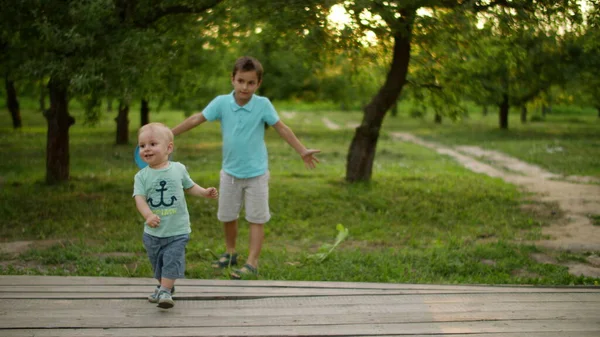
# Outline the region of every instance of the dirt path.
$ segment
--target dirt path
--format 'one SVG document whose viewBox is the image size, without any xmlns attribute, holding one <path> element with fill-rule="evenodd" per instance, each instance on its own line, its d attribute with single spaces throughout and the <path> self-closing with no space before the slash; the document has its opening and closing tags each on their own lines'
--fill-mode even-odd
<svg viewBox="0 0 600 337">
<path fill-rule="evenodd" d="M 531 243 L 555 251 L 588 252 L 600 252 L 600 226 L 595 226 L 592 221 L 591 215 L 600 215 L 600 185 L 589 183 L 598 182 L 597 178 L 572 176 L 565 177 L 546 171 L 539 167 L 524 162 L 496 151 L 485 150 L 475 146 L 460 146 L 453 149 L 436 143 L 425 141 L 411 134 L 399 132 L 395 132 L 391 134 L 393 138 L 401 141 L 414 143 L 435 150 L 439 153 L 450 156 L 467 168 L 475 172 L 499 178 L 509 183 L 522 187 L 525 191 L 533 193 L 533 199 L 547 203 L 557 204 L 560 209 L 562 216 L 548 226 L 542 229 L 543 236 L 550 238 Z M 587 257 L 587 263 L 581 263 L 569 262 L 564 264 L 572 274 L 594 277 L 600 277 L 600 259 L 596 254 Z M 559 264 L 548 254 L 537 254 L 534 258 L 540 262 Z"/>
<path fill-rule="evenodd" d="M 500 178 L 509 183 L 523 187 L 526 191 L 534 193 L 539 201 L 557 204 L 564 214 L 563 218 L 550 226 L 543 229 L 543 234 L 552 238 L 547 240 L 537 241 L 536 244 L 548 248 L 573 251 L 600 251 L 600 226 L 594 226 L 590 216 L 600 214 L 600 185 L 582 183 L 578 181 L 590 182 L 595 179 L 591 177 L 563 177 L 546 171 L 534 165 L 529 164 L 495 151 L 486 150 L 473 146 L 466 146 L 450 148 L 434 143 L 425 141 L 407 133 L 392 133 L 392 137 L 402 141 L 415 143 L 435 150 L 439 153 L 447 155 L 452 157 L 464 166 L 475 172 L 482 173 L 492 177 Z"/>
</svg>

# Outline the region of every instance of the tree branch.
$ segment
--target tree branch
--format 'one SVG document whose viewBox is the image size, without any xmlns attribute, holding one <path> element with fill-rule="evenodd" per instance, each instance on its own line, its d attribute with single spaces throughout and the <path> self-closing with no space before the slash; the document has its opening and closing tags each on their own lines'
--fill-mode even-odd
<svg viewBox="0 0 600 337">
<path fill-rule="evenodd" d="M 533 99 L 537 96 L 543 91 L 548 89 L 551 85 L 550 81 L 546 81 L 530 91 L 524 95 L 511 97 L 511 99 L 514 105 L 520 106 L 528 102 Z"/>
<path fill-rule="evenodd" d="M 443 90 L 443 87 L 437 84 L 431 83 L 418 83 L 414 81 L 410 80 L 407 80 L 407 83 L 414 87 L 423 88 L 433 90 Z"/>
<path fill-rule="evenodd" d="M 520 1 L 498 0 L 494 0 L 484 5 L 480 0 L 475 1 L 471 0 L 441 0 L 440 3 L 440 7 L 451 9 L 454 9 L 460 7 L 468 7 L 472 8 L 476 12 L 482 12 L 498 6 L 503 7 L 517 9 L 531 9 L 527 4 Z"/>
<path fill-rule="evenodd" d="M 151 13 L 144 17 L 135 20 L 134 25 L 139 28 L 146 28 L 150 26 L 160 19 L 166 16 L 180 14 L 198 14 L 203 13 L 208 10 L 214 7 L 224 0 L 207 0 L 195 5 L 175 5 L 161 8 Z"/>
<path fill-rule="evenodd" d="M 525 3 L 517 1 L 497 0 L 493 0 L 495 1 L 492 1 L 488 4 L 476 4 L 472 7 L 475 12 L 481 12 L 498 6 L 507 8 L 520 9 L 532 9 Z"/>
</svg>

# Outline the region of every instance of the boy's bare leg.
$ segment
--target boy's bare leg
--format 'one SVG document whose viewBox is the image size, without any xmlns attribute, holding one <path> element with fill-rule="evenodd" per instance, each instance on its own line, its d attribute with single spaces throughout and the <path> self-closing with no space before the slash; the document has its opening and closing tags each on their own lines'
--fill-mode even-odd
<svg viewBox="0 0 600 337">
<path fill-rule="evenodd" d="M 256 268 L 258 267 L 258 262 L 261 251 L 264 238 L 264 224 L 258 224 L 250 223 L 249 248 L 249 254 L 246 263 L 247 263 Z"/>
<path fill-rule="evenodd" d="M 236 244 L 238 229 L 238 221 L 237 219 L 232 221 L 223 223 L 224 225 L 225 237 L 226 251 L 227 253 L 232 254 L 236 252 Z"/>
</svg>

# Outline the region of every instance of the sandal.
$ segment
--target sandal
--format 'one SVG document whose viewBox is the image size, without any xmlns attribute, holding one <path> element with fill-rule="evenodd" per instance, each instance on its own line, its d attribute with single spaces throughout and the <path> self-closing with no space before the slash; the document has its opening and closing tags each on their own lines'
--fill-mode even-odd
<svg viewBox="0 0 600 337">
<path fill-rule="evenodd" d="M 230 275 L 232 279 L 242 280 L 243 279 L 256 279 L 258 275 L 258 273 L 257 268 L 256 268 L 251 265 L 246 263 L 242 268 L 234 270 Z"/>
<path fill-rule="evenodd" d="M 228 253 L 224 253 L 220 255 L 219 259 L 212 262 L 212 267 L 215 268 L 222 269 L 233 265 L 237 265 L 237 253 L 230 254 Z"/>
</svg>

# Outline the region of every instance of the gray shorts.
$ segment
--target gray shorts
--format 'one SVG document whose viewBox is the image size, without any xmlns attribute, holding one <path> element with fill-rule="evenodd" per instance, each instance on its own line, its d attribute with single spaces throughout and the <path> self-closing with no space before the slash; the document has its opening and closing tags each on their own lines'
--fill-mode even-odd
<svg viewBox="0 0 600 337">
<path fill-rule="evenodd" d="M 268 171 L 263 175 L 251 178 L 242 179 L 234 177 L 221 170 L 220 175 L 220 184 L 218 208 L 218 219 L 222 222 L 229 222 L 238 219 L 242 205 L 244 205 L 246 218 L 247 222 L 258 224 L 263 224 L 269 221 L 271 216 L 270 214 L 268 201 L 269 197 L 269 189 L 268 185 L 270 174 Z"/>
<path fill-rule="evenodd" d="M 177 279 L 185 277 L 185 248 L 190 238 L 190 234 L 186 234 L 162 238 L 143 233 L 143 243 L 145 247 L 154 272 L 154 278 L 160 281 L 163 277 L 170 279 Z"/>
</svg>

